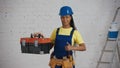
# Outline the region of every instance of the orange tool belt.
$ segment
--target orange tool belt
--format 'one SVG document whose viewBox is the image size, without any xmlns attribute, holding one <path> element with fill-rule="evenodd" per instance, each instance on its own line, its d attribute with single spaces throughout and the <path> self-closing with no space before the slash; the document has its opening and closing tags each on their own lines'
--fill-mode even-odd
<svg viewBox="0 0 120 68">
<path fill-rule="evenodd" d="M 59 59 L 55 58 L 51 58 L 49 64 L 49 65 L 51 68 L 55 68 L 55 66 L 62 66 L 62 68 L 73 68 L 73 65 L 75 65 L 75 63 L 72 56 L 68 57 L 70 58 Z"/>
</svg>

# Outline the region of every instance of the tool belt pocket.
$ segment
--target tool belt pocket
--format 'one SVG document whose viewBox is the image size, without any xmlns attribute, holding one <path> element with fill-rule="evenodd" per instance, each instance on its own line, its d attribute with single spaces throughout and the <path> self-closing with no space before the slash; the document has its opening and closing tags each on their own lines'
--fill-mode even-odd
<svg viewBox="0 0 120 68">
<path fill-rule="evenodd" d="M 49 66 L 52 68 L 55 68 L 56 64 L 56 62 L 54 58 L 51 58 L 49 62 Z"/>
<path fill-rule="evenodd" d="M 64 61 L 63 59 L 63 63 L 62 67 L 65 68 L 73 68 L 73 64 L 69 59 L 65 59 Z"/>
<path fill-rule="evenodd" d="M 62 66 L 62 68 L 73 68 L 74 63 L 73 62 L 73 61 L 68 60 L 70 59 L 57 59 L 51 58 L 49 62 L 49 66 L 52 68 L 55 68 L 55 66 Z"/>
</svg>

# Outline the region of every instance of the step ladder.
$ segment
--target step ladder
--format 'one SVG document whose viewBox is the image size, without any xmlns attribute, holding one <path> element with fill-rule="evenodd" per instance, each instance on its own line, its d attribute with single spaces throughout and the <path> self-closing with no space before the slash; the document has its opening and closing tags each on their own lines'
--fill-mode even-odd
<svg viewBox="0 0 120 68">
<path fill-rule="evenodd" d="M 117 40 L 114 41 L 106 40 L 106 42 L 104 46 L 99 59 L 97 64 L 96 68 L 112 68 L 114 58 L 115 58 L 117 52 L 117 56 L 119 60 L 117 61 L 119 61 L 118 64 L 117 68 L 120 68 L 120 67 L 118 67 L 120 64 L 120 29 L 119 32 Z"/>
</svg>

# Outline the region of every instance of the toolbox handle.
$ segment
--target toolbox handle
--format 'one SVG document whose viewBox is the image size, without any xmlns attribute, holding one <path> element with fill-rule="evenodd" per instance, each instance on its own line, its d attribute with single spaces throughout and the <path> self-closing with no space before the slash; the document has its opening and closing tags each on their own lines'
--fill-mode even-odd
<svg viewBox="0 0 120 68">
<path fill-rule="evenodd" d="M 40 34 L 38 34 L 38 38 L 45 38 Z"/>
<path fill-rule="evenodd" d="M 31 32 L 31 38 L 33 38 L 33 34 Z"/>
<path fill-rule="evenodd" d="M 37 37 L 40 38 L 45 38 L 40 34 L 37 35 L 39 36 L 34 36 L 31 32 L 31 38 Z"/>
</svg>

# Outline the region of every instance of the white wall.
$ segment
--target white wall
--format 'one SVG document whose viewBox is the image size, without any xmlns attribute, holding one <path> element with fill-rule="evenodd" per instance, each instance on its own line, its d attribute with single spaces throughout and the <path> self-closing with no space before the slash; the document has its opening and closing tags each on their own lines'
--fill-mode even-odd
<svg viewBox="0 0 120 68">
<path fill-rule="evenodd" d="M 75 0 L 77 1 L 70 0 L 66 1 L 62 0 L 0 0 L 0 68 L 48 68 L 49 54 L 45 55 L 44 55 L 22 54 L 21 51 L 20 43 L 19 42 L 21 37 L 29 37 L 30 35 L 30 33 L 37 32 L 41 32 L 47 37 L 49 37 L 54 28 L 61 26 L 61 21 L 60 21 L 58 13 L 59 13 L 59 8 L 62 6 L 67 5 L 72 7 L 74 12 L 74 15 L 73 15 L 77 28 L 80 32 L 82 34 L 83 38 L 86 43 L 87 51 L 83 52 L 77 52 L 76 63 L 76 68 L 95 68 L 99 57 L 100 55 L 101 50 L 104 45 L 107 35 L 107 31 L 110 23 L 112 22 L 113 16 L 115 12 L 116 0 Z"/>
<path fill-rule="evenodd" d="M 115 22 L 118 24 L 118 28 L 120 29 L 120 10 L 119 8 L 118 13 L 116 16 Z M 116 0 L 116 11 L 119 6 L 120 8 L 120 0 Z"/>
</svg>

